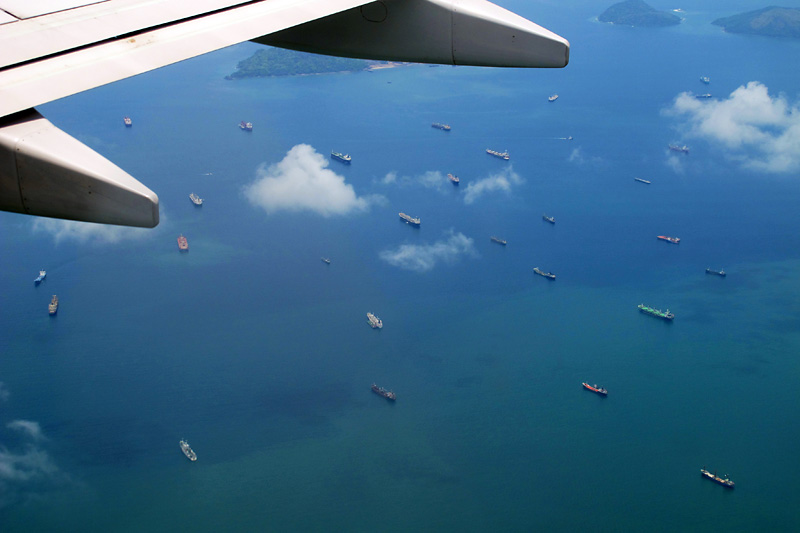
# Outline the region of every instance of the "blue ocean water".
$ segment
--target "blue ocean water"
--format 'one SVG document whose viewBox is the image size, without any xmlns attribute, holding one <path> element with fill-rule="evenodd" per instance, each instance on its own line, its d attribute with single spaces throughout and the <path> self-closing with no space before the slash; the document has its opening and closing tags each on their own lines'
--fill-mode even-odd
<svg viewBox="0 0 800 533">
<path fill-rule="evenodd" d="M 415 65 L 366 73 L 236 81 L 223 80 L 257 45 L 244 44 L 43 106 L 42 114 L 153 188 L 160 196 L 163 222 L 156 229 L 116 242 L 57 240 L 29 217 L 2 213 L 0 377 L 0 520 L 3 531 L 318 530 L 570 530 L 591 525 L 613 530 L 795 530 L 800 529 L 797 378 L 800 341 L 800 183 L 797 176 L 750 171 L 717 144 L 683 137 L 680 118 L 662 113 L 681 91 L 710 92 L 721 98 L 754 79 L 796 104 L 800 79 L 786 61 L 800 52 L 798 42 L 724 34 L 709 21 L 761 5 L 700 3 L 679 27 L 655 30 L 612 27 L 592 20 L 607 5 L 584 1 L 565 6 L 508 2 L 508 7 L 571 39 L 571 64 L 563 70 L 507 70 Z M 382 195 L 367 211 L 329 217 L 305 212 L 265 212 L 247 202 L 242 189 L 295 145 L 350 152 L 353 165 L 329 164 L 361 196 Z M 473 239 L 474 251 L 420 273 L 389 265 L 380 253 L 400 246 L 433 244 L 459 233 Z M 521 182 L 464 203 L 468 185 L 511 168 Z M 416 178 L 429 171 L 459 174 L 462 185 L 427 189 Z M 700 479 L 700 466 L 730 474 L 738 486 L 733 492 Z M 673 310 L 678 317 L 670 324 L 637 313 L 639 302 Z M 670 142 L 692 144 L 677 173 L 668 163 Z M 395 390 L 399 401 L 390 405 L 368 391 L 373 381 Z M 611 391 L 605 400 L 580 389 L 582 380 L 601 384 Z M 190 464 L 177 448 L 180 437 L 189 440 L 200 459 Z M 423 217 L 418 231 L 398 221 L 398 210 Z M 366 325 L 365 312 L 378 313 L 386 327 L 375 332 Z M 57 319 L 44 310 L 53 292 L 62 300 Z M 534 265 L 558 273 L 556 283 L 531 274 Z M 485 148 L 509 149 L 509 163 L 488 157 Z M 178 254 L 175 239 L 181 232 L 189 238 L 190 253 Z M 655 240 L 658 234 L 681 236 L 679 247 Z M 199 210 L 186 199 L 191 191 L 207 200 Z M 705 267 L 726 268 L 727 278 L 705 275 Z M 41 287 L 31 283 L 40 267 L 49 272 Z M 452 124 L 449 134 L 430 128 L 431 121 Z M 256 124 L 252 134 L 235 127 L 243 119 Z M 508 239 L 506 248 L 490 242 L 490 234 Z M 122 128 L 121 116 L 131 115 L 134 128 Z M 541 220 L 543 212 L 557 217 L 555 226 Z M 708 89 L 697 78 L 711 76 Z"/>
</svg>

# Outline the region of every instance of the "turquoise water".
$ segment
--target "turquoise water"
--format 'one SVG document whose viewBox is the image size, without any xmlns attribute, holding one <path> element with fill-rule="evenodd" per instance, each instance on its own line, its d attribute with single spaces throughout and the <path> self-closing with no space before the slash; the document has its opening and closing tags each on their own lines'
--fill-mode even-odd
<svg viewBox="0 0 800 533">
<path fill-rule="evenodd" d="M 162 221 L 157 229 L 117 242 L 56 240 L 29 217 L 2 213 L 0 341 L 0 521 L 3 531 L 316 530 L 571 530 L 589 525 L 610 530 L 798 530 L 798 380 L 800 339 L 800 186 L 796 174 L 774 175 L 746 170 L 719 145 L 681 136 L 679 119 L 661 113 L 682 90 L 706 91 L 698 76 L 711 75 L 709 91 L 721 97 L 753 79 L 797 103 L 799 79 L 785 58 L 798 56 L 800 43 L 723 34 L 709 20 L 761 5 L 715 7 L 708 1 L 679 28 L 656 30 L 616 28 L 591 21 L 606 6 L 588 2 L 559 7 L 518 3 L 508 6 L 572 40 L 571 64 L 564 70 L 534 71 L 412 66 L 368 73 L 228 82 L 222 78 L 257 47 L 245 44 L 49 104 L 41 111 L 57 125 L 105 155 L 160 194 Z M 299 143 L 352 154 L 353 165 L 330 165 L 361 196 L 382 195 L 368 211 L 339 216 L 264 211 L 249 204 L 242 193 L 263 163 L 274 164 Z M 405 271 L 382 260 L 380 254 L 404 244 L 431 244 L 447 238 L 451 231 L 474 239 L 473 252 L 424 272 Z M 507 193 L 493 192 L 465 204 L 466 186 L 510 166 L 522 180 Z M 454 172 L 463 184 L 430 190 L 412 179 L 429 171 Z M 692 145 L 680 174 L 667 166 L 666 144 L 679 141 Z M 731 492 L 699 478 L 702 465 L 731 475 L 738 487 Z M 676 312 L 674 324 L 639 314 L 639 302 Z M 392 405 L 368 391 L 374 381 L 397 392 Z M 38 422 L 43 436 L 37 439 L 12 424 L 19 420 Z M 179 453 L 178 440 L 186 437 L 199 456 L 192 464 Z M 62 299 L 58 317 L 51 320 L 44 310 L 53 292 Z M 423 218 L 419 231 L 399 222 L 398 210 Z M 582 380 L 608 388 L 606 399 L 581 390 Z M 487 156 L 485 148 L 509 149 L 510 164 Z M 366 326 L 367 310 L 384 319 L 381 332 Z M 556 283 L 532 274 L 534 265 L 558 274 Z M 191 252 L 178 254 L 175 237 L 186 234 Z M 658 234 L 681 236 L 679 247 L 655 240 Z M 207 200 L 200 210 L 187 201 L 191 191 Z M 727 278 L 705 275 L 705 267 L 726 268 Z M 49 277 L 38 289 L 31 281 L 42 267 Z M 450 134 L 430 128 L 431 121 L 452 124 Z M 235 127 L 243 119 L 256 124 L 250 135 Z M 508 239 L 508 247 L 489 242 L 491 234 Z M 557 218 L 554 227 L 540 219 L 544 212 Z M 132 116 L 134 128 L 122 127 L 123 115 Z M 381 182 L 392 171 L 398 183 Z"/>
</svg>

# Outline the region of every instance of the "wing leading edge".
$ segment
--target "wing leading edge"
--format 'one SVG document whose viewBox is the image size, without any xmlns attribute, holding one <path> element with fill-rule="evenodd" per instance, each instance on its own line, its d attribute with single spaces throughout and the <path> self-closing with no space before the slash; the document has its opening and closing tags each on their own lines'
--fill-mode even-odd
<svg viewBox="0 0 800 533">
<path fill-rule="evenodd" d="M 284 47 L 341 56 L 464 65 L 518 67 L 564 67 L 569 59 L 569 42 L 546 29 L 484 0 L 389 0 L 368 3 L 350 0 L 203 0 L 197 4 L 213 3 L 215 9 L 189 16 L 184 12 L 163 17 L 148 16 L 151 24 L 110 39 L 104 34 L 75 41 L 76 28 L 96 20 L 81 10 L 101 9 L 110 20 L 119 13 L 109 7 L 125 5 L 128 20 L 138 0 L 110 0 L 64 13 L 32 19 L 52 34 L 69 35 L 65 45 L 40 59 L 28 59 L 17 63 L 2 51 L 10 35 L 33 35 L 23 21 L 0 25 L 0 209 L 27 214 L 113 224 L 152 227 L 158 224 L 158 198 L 154 193 L 112 163 L 58 129 L 32 110 L 34 106 L 247 40 Z M 150 4 L 152 10 L 177 5 L 175 0 L 162 0 Z"/>
</svg>

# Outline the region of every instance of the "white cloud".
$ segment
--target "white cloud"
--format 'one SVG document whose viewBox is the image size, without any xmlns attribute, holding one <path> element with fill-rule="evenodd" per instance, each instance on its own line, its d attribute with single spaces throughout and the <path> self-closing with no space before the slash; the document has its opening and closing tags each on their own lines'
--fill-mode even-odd
<svg viewBox="0 0 800 533">
<path fill-rule="evenodd" d="M 586 161 L 579 146 L 573 149 L 568 159 L 569 162 L 573 162 L 575 163 L 582 164 Z"/>
<path fill-rule="evenodd" d="M 114 243 L 126 240 L 141 239 L 147 237 L 152 230 L 145 228 L 137 228 L 93 223 L 47 218 L 36 218 L 33 223 L 33 231 L 49 233 L 53 236 L 56 243 L 66 240 L 71 240 L 83 243 L 91 242 L 97 244 Z"/>
<path fill-rule="evenodd" d="M 0 444 L 0 510 L 10 505 L 18 504 L 30 498 L 39 496 L 43 490 L 49 490 L 68 481 L 68 477 L 61 473 L 49 456 L 47 452 L 32 445 L 26 445 L 22 451 L 13 451 Z"/>
<path fill-rule="evenodd" d="M 443 173 L 438 171 L 427 171 L 422 174 L 415 176 L 398 176 L 397 172 L 393 171 L 385 176 L 380 182 L 386 185 L 396 184 L 404 186 L 420 185 L 426 188 L 441 190 L 449 181 Z"/>
<path fill-rule="evenodd" d="M 45 451 L 30 447 L 26 449 L 24 453 L 14 453 L 5 448 L 0 446 L 0 488 L 3 488 L 8 482 L 17 481 L 27 481 L 32 479 L 46 476 L 56 472 L 57 468 L 52 462 Z"/>
<path fill-rule="evenodd" d="M 684 174 L 684 166 L 682 158 L 684 156 L 680 156 L 672 154 L 667 154 L 666 165 L 671 169 L 677 174 Z"/>
<path fill-rule="evenodd" d="M 312 211 L 326 217 L 337 215 L 344 215 L 354 211 L 363 211 L 382 198 L 357 196 L 352 186 L 346 183 L 344 178 L 328 168 L 329 161 L 307 144 L 300 144 L 293 147 L 281 161 L 266 168 L 264 164 L 257 170 L 257 180 L 244 188 L 244 194 L 251 203 L 269 212 L 284 210 L 291 211 Z"/>
<path fill-rule="evenodd" d="M 800 108 L 790 104 L 783 95 L 771 97 L 766 86 L 756 81 L 752 81 L 732 92 L 728 98 L 719 100 L 698 99 L 689 93 L 682 93 L 677 96 L 672 106 L 666 110 L 667 114 L 686 118 L 687 136 L 706 139 L 722 145 L 729 150 L 732 158 L 743 162 L 745 166 L 753 169 L 779 173 L 800 170 Z"/>
<path fill-rule="evenodd" d="M 38 422 L 25 420 L 15 420 L 7 424 L 7 427 L 25 434 L 34 440 L 40 440 L 44 439 L 44 435 Z"/>
<path fill-rule="evenodd" d="M 585 155 L 583 149 L 580 147 L 576 147 L 570 152 L 570 156 L 568 158 L 568 162 L 573 163 L 579 165 L 591 164 L 592 165 L 600 165 L 604 163 L 603 158 L 596 156 L 589 156 Z"/>
<path fill-rule="evenodd" d="M 418 272 L 428 271 L 435 267 L 438 262 L 453 263 L 462 255 L 476 255 L 474 248 L 474 240 L 460 233 L 454 233 L 451 229 L 446 239 L 430 244 L 421 245 L 411 244 L 404 244 L 393 250 L 386 250 L 380 253 L 380 258 L 392 265 L 401 268 Z"/>
<path fill-rule="evenodd" d="M 465 191 L 464 203 L 469 204 L 474 203 L 479 197 L 488 192 L 500 191 L 509 192 L 513 186 L 521 184 L 524 180 L 509 167 L 498 173 L 482 179 L 469 183 Z"/>
</svg>

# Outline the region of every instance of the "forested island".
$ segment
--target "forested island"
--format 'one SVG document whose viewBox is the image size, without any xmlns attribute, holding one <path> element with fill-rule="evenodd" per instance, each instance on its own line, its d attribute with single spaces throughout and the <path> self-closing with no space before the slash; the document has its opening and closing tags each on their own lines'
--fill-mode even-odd
<svg viewBox="0 0 800 533">
<path fill-rule="evenodd" d="M 375 69 L 392 65 L 386 62 L 370 61 L 321 55 L 271 47 L 266 47 L 239 63 L 236 70 L 225 79 L 236 79 L 258 77 L 303 75 L 339 72 L 351 72 Z"/>
<path fill-rule="evenodd" d="M 662 27 L 680 24 L 681 20 L 680 17 L 668 12 L 657 10 L 641 0 L 627 0 L 611 6 L 598 17 L 598 21 L 622 25 L 645 27 Z"/>
<path fill-rule="evenodd" d="M 794 8 L 787 8 L 771 6 L 765 8 L 715 20 L 711 23 L 720 26 L 727 32 L 734 33 L 754 34 L 766 36 L 800 38 L 800 9 Z"/>
</svg>

